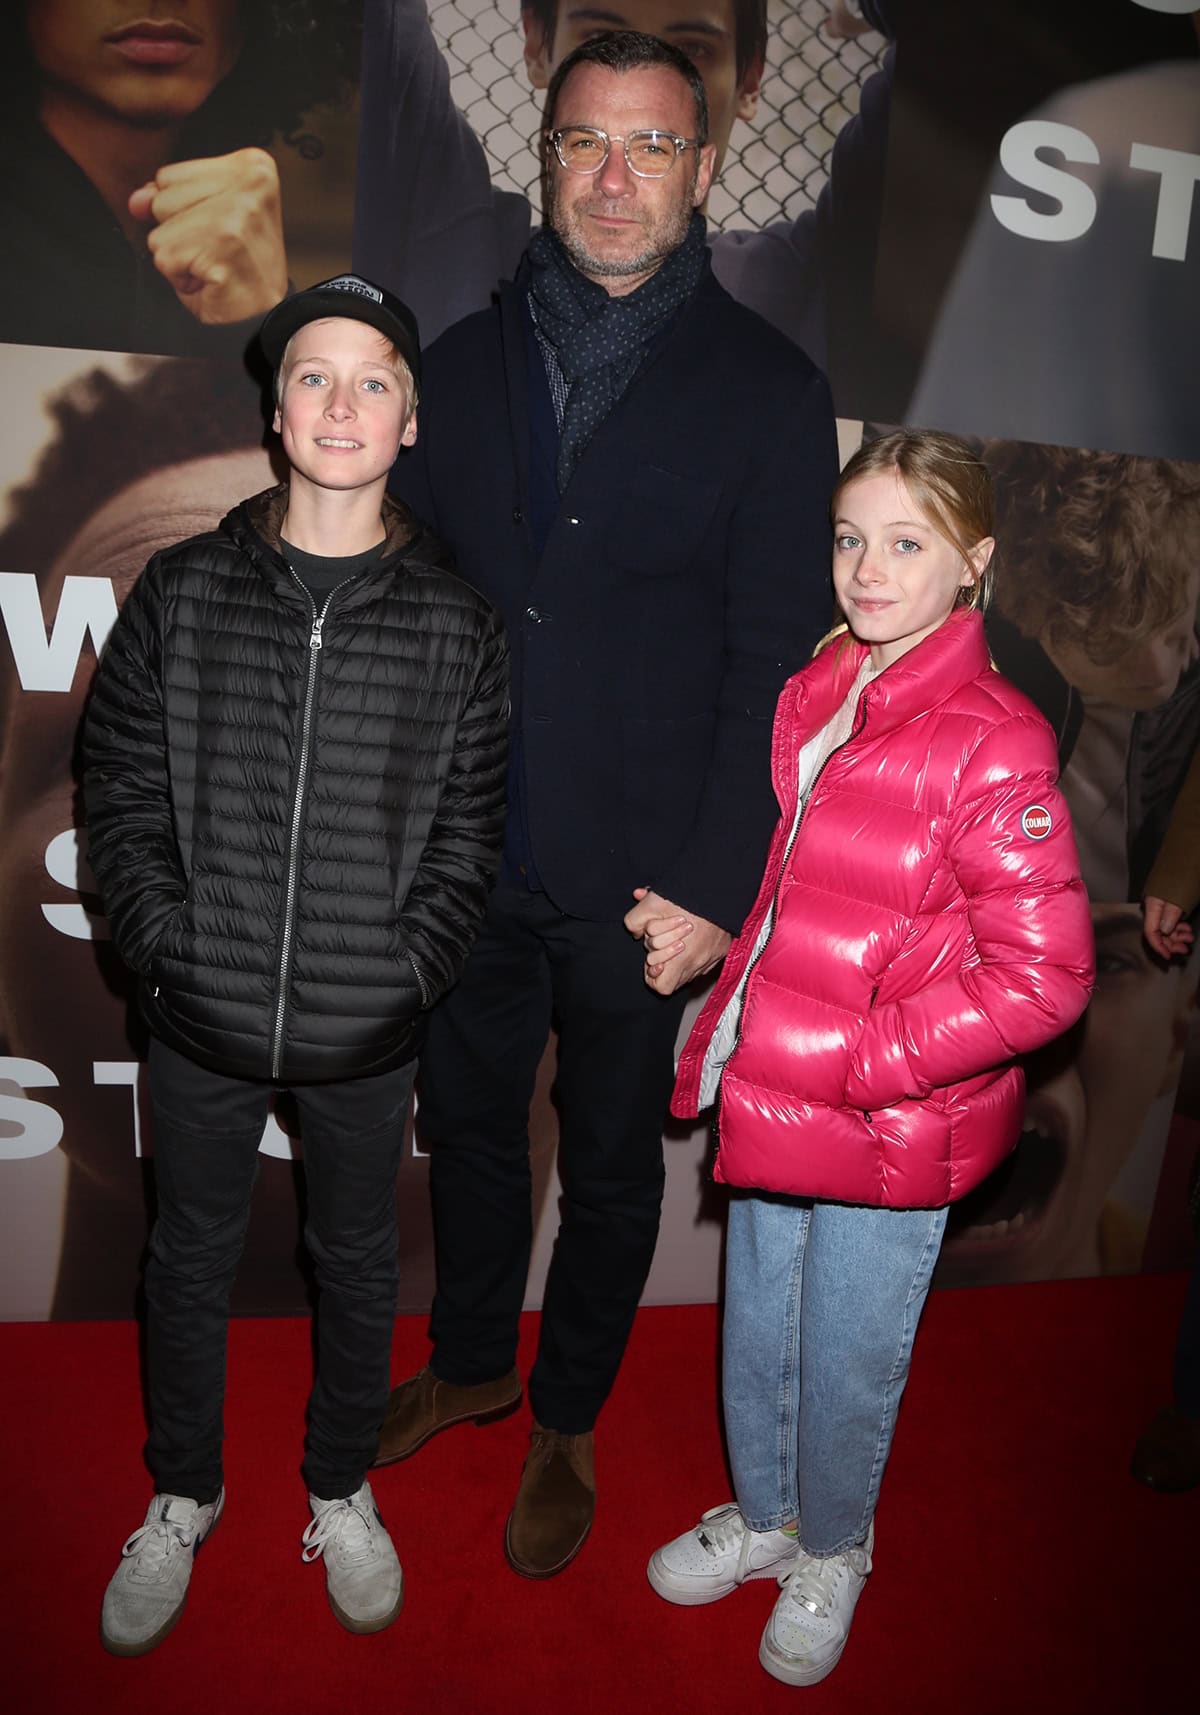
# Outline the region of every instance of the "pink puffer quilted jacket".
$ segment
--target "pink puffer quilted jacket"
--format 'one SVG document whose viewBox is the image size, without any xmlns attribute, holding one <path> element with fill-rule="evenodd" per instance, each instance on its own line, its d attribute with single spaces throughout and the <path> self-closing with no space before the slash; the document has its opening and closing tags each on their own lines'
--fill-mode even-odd
<svg viewBox="0 0 1200 1715">
<path fill-rule="evenodd" d="M 969 1193 L 1014 1146 L 1022 1118 L 1023 1076 L 1014 1058 L 1057 1037 L 1081 1015 L 1091 990 L 1094 957 L 1090 919 L 1067 809 L 1054 784 L 1058 766 L 1052 732 L 1031 703 L 990 666 L 981 619 L 962 610 L 865 687 L 851 737 L 821 769 L 793 842 L 799 751 L 839 708 L 867 651 L 852 640 L 833 643 L 786 685 L 777 708 L 772 751 L 773 780 L 782 810 L 761 890 L 681 1057 L 672 1107 L 682 1117 L 697 1112 L 705 1055 L 722 1014 L 736 1015 L 739 983 L 750 966 L 735 1042 L 720 1080 L 717 1179 L 736 1185 L 876 1206 L 939 1206 Z M 751 957 L 774 900 L 774 924 L 757 960 Z"/>
</svg>

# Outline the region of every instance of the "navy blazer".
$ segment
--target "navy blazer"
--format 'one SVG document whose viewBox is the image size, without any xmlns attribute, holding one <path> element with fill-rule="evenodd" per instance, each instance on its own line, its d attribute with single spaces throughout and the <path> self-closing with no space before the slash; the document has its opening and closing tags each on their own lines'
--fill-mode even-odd
<svg viewBox="0 0 1200 1715">
<path fill-rule="evenodd" d="M 831 619 L 829 502 L 837 468 L 834 422 L 826 380 L 801 351 L 726 293 L 708 271 L 666 335 L 596 431 L 563 495 L 539 561 L 529 533 L 530 440 L 526 333 L 519 291 L 504 286 L 496 304 L 447 330 L 424 356 L 418 441 L 396 464 L 391 485 L 454 551 L 459 572 L 501 612 L 509 633 L 522 753 L 528 839 L 541 883 L 561 911 L 591 920 L 620 919 L 640 883 L 735 932 L 753 900 L 777 812 L 768 770 L 774 704 L 785 679 L 804 662 Z"/>
</svg>

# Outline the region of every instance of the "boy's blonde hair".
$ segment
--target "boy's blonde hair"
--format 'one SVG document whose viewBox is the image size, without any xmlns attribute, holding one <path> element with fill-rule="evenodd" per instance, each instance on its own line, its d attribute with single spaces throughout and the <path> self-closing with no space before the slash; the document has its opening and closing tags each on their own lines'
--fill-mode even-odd
<svg viewBox="0 0 1200 1715">
<path fill-rule="evenodd" d="M 962 438 L 940 431 L 903 428 L 866 442 L 848 460 L 839 477 L 831 502 L 831 514 L 836 517 L 839 500 L 846 487 L 858 478 L 894 470 L 935 529 L 969 562 L 972 549 L 982 540 L 993 535 L 994 508 L 991 475 L 975 449 Z M 995 553 L 981 574 L 960 589 L 956 605 L 984 611 L 993 596 Z"/>
</svg>

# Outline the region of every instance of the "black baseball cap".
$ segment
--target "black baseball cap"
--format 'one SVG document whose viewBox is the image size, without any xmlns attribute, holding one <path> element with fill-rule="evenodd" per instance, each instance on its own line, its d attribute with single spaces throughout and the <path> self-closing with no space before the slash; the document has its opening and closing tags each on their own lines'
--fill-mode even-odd
<svg viewBox="0 0 1200 1715">
<path fill-rule="evenodd" d="M 417 321 L 411 310 L 395 295 L 355 274 L 343 274 L 295 293 L 281 301 L 266 317 L 259 331 L 259 342 L 272 370 L 277 370 L 289 340 L 300 328 L 316 320 L 331 317 L 355 319 L 375 328 L 393 342 L 418 383 L 420 375 L 420 341 Z"/>
</svg>

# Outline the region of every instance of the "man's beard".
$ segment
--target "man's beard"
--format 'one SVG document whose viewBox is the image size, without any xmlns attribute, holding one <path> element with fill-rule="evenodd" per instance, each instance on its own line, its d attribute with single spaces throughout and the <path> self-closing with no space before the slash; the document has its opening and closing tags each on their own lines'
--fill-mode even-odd
<svg viewBox="0 0 1200 1715">
<path fill-rule="evenodd" d="M 695 175 L 675 211 L 660 216 L 646 234 L 644 247 L 629 257 L 598 255 L 589 249 L 582 232 L 583 211 L 576 205 L 563 208 L 554 182 L 549 186 L 548 221 L 574 266 L 586 276 L 598 278 L 623 278 L 653 273 L 684 242 L 694 210 L 692 199 L 696 182 Z M 601 200 L 589 212 L 624 217 L 624 204 L 617 202 L 610 208 Z"/>
</svg>

